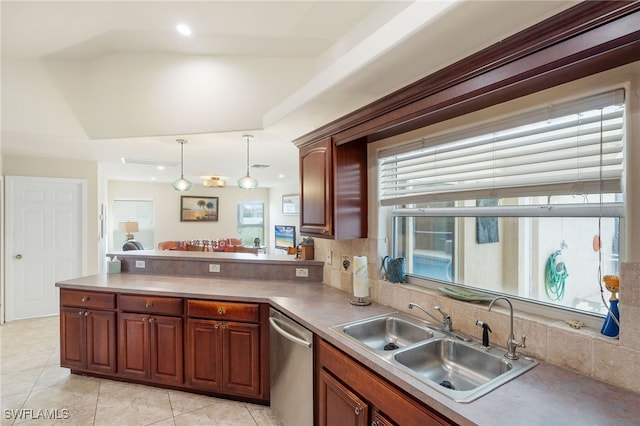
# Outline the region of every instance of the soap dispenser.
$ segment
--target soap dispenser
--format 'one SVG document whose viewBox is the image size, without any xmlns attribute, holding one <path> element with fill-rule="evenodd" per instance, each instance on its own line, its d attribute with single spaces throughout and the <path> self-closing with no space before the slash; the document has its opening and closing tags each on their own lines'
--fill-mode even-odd
<svg viewBox="0 0 640 426">
<path fill-rule="evenodd" d="M 480 320 L 476 320 L 476 326 L 483 328 L 482 345 L 485 348 L 489 348 L 489 332 L 492 332 L 488 324 Z"/>
</svg>

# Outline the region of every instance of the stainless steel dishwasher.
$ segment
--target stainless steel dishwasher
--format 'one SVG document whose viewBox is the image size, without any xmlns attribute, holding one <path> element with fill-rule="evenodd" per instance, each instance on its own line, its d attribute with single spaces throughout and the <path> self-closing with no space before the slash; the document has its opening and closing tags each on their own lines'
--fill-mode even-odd
<svg viewBox="0 0 640 426">
<path fill-rule="evenodd" d="M 270 394 L 271 408 L 278 416 L 285 426 L 313 426 L 313 333 L 288 317 L 276 310 L 270 308 L 270 380 L 271 390 Z"/>
</svg>

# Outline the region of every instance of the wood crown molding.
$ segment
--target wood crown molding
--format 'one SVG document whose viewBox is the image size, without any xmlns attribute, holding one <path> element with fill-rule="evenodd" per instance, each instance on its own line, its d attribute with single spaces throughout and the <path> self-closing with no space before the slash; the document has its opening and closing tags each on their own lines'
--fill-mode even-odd
<svg viewBox="0 0 640 426">
<path fill-rule="evenodd" d="M 640 59 L 640 2 L 612 1 L 585 1 L 411 84 L 292 141 L 298 148 L 331 135 L 335 144 L 340 144 L 364 137 L 370 142 L 406 132 L 481 109 L 629 63 Z"/>
</svg>

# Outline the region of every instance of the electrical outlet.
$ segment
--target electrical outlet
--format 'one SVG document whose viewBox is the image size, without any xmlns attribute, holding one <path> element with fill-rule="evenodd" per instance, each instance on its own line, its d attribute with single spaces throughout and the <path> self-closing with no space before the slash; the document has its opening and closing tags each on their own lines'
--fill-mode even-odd
<svg viewBox="0 0 640 426">
<path fill-rule="evenodd" d="M 309 275 L 308 268 L 296 268 L 296 277 L 308 277 Z"/>
<path fill-rule="evenodd" d="M 209 272 L 216 272 L 216 273 L 220 272 L 220 265 L 218 264 L 209 264 Z"/>
<path fill-rule="evenodd" d="M 326 255 L 325 262 L 328 265 L 332 265 L 332 251 L 328 251 Z"/>
<path fill-rule="evenodd" d="M 145 268 L 145 261 L 141 260 L 136 260 L 135 263 L 135 267 L 138 268 Z"/>
</svg>

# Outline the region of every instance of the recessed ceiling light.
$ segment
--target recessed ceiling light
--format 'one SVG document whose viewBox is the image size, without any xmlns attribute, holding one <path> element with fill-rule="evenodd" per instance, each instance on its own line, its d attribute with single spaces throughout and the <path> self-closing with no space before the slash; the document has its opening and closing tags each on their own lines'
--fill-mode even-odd
<svg viewBox="0 0 640 426">
<path fill-rule="evenodd" d="M 192 32 L 191 28 L 188 25 L 181 23 L 176 26 L 176 28 L 177 32 L 184 36 L 191 36 Z"/>
</svg>

